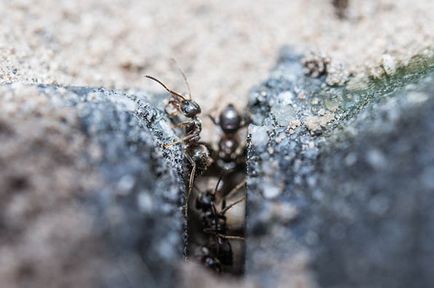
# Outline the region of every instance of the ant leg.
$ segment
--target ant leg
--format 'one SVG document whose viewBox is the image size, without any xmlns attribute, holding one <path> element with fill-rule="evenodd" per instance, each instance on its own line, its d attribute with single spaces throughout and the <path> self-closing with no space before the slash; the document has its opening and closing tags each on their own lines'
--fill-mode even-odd
<svg viewBox="0 0 434 288">
<path fill-rule="evenodd" d="M 187 160 L 191 163 L 192 167 L 192 169 L 190 173 L 189 182 L 187 193 L 187 197 L 186 201 L 188 206 L 189 197 L 190 199 L 190 194 L 194 185 L 194 181 L 196 170 L 196 164 L 194 160 L 187 154 L 186 155 Z M 186 211 L 188 210 L 188 207 L 185 208 L 187 208 Z M 187 216 L 187 211 L 186 214 Z"/>
<path fill-rule="evenodd" d="M 214 235 L 223 239 L 234 240 L 245 240 L 245 238 L 241 236 L 229 235 L 225 235 L 220 233 L 216 233 L 216 231 L 212 229 L 208 228 L 206 228 L 202 230 L 204 231 L 202 232 L 209 234 Z"/>
<path fill-rule="evenodd" d="M 224 198 L 228 198 L 234 194 L 243 187 L 246 183 L 246 179 L 245 179 L 242 181 L 227 194 L 226 194 Z"/>
<path fill-rule="evenodd" d="M 176 116 L 179 112 L 175 110 L 176 111 L 170 112 L 169 113 L 165 107 L 165 111 L 169 116 L 170 117 Z"/>
<path fill-rule="evenodd" d="M 184 121 L 186 122 L 182 122 L 175 125 L 175 127 L 180 128 L 190 125 L 193 121 Z"/>
<path fill-rule="evenodd" d="M 206 114 L 206 115 L 214 124 L 214 125 L 218 126 L 219 125 L 218 122 L 215 117 L 209 114 Z"/>
<path fill-rule="evenodd" d="M 214 196 L 216 194 L 220 184 L 223 178 L 223 176 L 220 176 L 216 184 L 215 188 L 213 192 Z"/>
<path fill-rule="evenodd" d="M 174 142 L 164 144 L 163 146 L 164 148 L 168 148 L 177 144 L 182 143 L 183 143 L 184 139 L 183 137 L 182 139 L 180 139 Z"/>
<path fill-rule="evenodd" d="M 244 196 L 239 199 L 236 201 L 227 206 L 223 209 L 220 212 L 220 214 L 224 215 L 227 211 L 237 204 L 245 200 L 246 198 L 245 194 Z"/>
<path fill-rule="evenodd" d="M 188 140 L 192 139 L 195 135 L 189 135 L 176 141 L 171 143 L 164 144 L 163 146 L 164 148 L 168 148 L 174 145 L 181 143 L 183 143 Z"/>
<path fill-rule="evenodd" d="M 244 242 L 245 238 L 241 236 L 228 235 L 225 235 L 218 233 L 217 234 L 218 236 L 224 239 L 233 240 L 243 240 Z"/>
<path fill-rule="evenodd" d="M 247 126 L 251 123 L 252 123 L 252 119 L 250 113 L 247 112 L 243 114 L 242 120 L 240 128 L 243 128 Z"/>
<path fill-rule="evenodd" d="M 170 99 L 165 105 L 164 108 L 164 110 L 170 117 L 177 116 L 175 115 L 179 114 L 179 107 L 178 102 L 173 100 L 174 99 Z M 173 107 L 173 111 L 168 111 L 168 107 L 171 106 Z"/>
<path fill-rule="evenodd" d="M 194 190 L 195 188 L 199 193 L 200 191 L 199 187 L 195 184 L 193 186 Z"/>
<path fill-rule="evenodd" d="M 240 162 L 245 162 L 245 160 L 247 156 L 247 145 L 243 145 L 240 150 L 240 154 L 239 152 L 237 156 L 237 161 Z"/>
</svg>

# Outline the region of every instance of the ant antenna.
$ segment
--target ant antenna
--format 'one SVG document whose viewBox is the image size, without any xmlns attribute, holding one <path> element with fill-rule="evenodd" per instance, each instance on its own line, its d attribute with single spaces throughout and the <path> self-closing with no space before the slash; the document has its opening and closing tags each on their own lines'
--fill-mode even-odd
<svg viewBox="0 0 434 288">
<path fill-rule="evenodd" d="M 217 191 L 221 181 L 223 177 L 224 176 L 220 176 L 217 182 L 215 187 L 213 195 L 214 194 L 215 195 Z"/>
<path fill-rule="evenodd" d="M 214 125 L 218 125 L 218 122 L 216 118 L 210 114 L 206 114 L 207 117 L 212 121 Z"/>
<path fill-rule="evenodd" d="M 188 90 L 189 100 L 193 99 L 192 98 L 191 95 L 191 91 L 190 86 L 188 82 L 187 78 L 184 72 L 177 62 L 174 58 L 171 58 L 171 60 L 176 66 L 183 78 L 185 83 Z"/>
<path fill-rule="evenodd" d="M 226 199 L 232 196 L 239 190 L 244 186 L 246 185 L 246 181 L 245 179 L 241 182 L 225 195 L 224 198 Z"/>
<path fill-rule="evenodd" d="M 193 185 L 193 188 L 197 190 L 199 193 L 201 191 L 196 184 L 195 182 Z"/>
<path fill-rule="evenodd" d="M 236 201 L 234 202 L 222 209 L 220 213 L 224 215 L 226 212 L 234 206 L 243 201 L 246 199 L 246 196 L 244 196 L 242 197 Z"/>
<path fill-rule="evenodd" d="M 174 91 L 169 89 L 168 87 L 159 80 L 154 77 L 147 75 L 145 75 L 145 77 L 154 81 L 158 83 L 167 91 L 174 96 L 180 97 L 181 99 L 185 100 L 185 97 Z"/>
</svg>

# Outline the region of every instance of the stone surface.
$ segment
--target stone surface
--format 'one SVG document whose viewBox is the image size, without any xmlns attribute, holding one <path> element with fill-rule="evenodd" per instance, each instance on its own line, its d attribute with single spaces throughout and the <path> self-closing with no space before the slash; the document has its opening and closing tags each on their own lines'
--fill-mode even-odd
<svg viewBox="0 0 434 288">
<path fill-rule="evenodd" d="M 183 257 L 183 219 L 181 211 L 184 188 L 181 150 L 179 146 L 168 149 L 162 149 L 162 143 L 175 139 L 170 123 L 161 111 L 156 108 L 157 100 L 140 91 L 120 91 L 97 88 L 65 87 L 45 85 L 33 86 L 13 84 L 0 87 L 0 253 L 0 281 L 4 287 L 172 287 L 176 275 L 175 268 Z"/>
<path fill-rule="evenodd" d="M 339 287 L 431 287 L 434 283 L 431 265 L 434 261 L 434 212 L 433 175 L 434 167 L 434 121 L 434 72 L 432 59 L 415 59 L 406 69 L 398 69 L 394 75 L 368 82 L 368 86 L 359 86 L 356 78 L 340 88 L 325 85 L 327 74 L 315 79 L 304 75 L 301 57 L 285 49 L 278 64 L 267 81 L 251 94 L 250 105 L 254 122 L 249 132 L 248 180 L 247 252 L 246 275 L 264 286 L 301 287 Z M 393 65 L 386 56 L 385 63 L 389 72 Z"/>
</svg>

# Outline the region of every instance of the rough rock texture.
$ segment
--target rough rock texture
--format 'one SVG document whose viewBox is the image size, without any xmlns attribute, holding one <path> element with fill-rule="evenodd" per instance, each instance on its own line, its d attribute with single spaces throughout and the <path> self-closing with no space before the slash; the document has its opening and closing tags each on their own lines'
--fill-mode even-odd
<svg viewBox="0 0 434 288">
<path fill-rule="evenodd" d="M 163 142 L 172 141 L 175 137 L 166 118 L 149 100 L 149 95 L 139 91 L 119 91 L 78 87 L 32 86 L 14 84 L 0 87 L 0 280 L 2 287 L 167 287 L 173 286 L 176 264 L 183 259 L 183 220 L 180 208 L 183 201 L 182 154 L 178 147 L 167 149 L 160 148 Z"/>
<path fill-rule="evenodd" d="M 265 286 L 319 287 L 430 287 L 434 285 L 434 278 L 432 273 L 434 230 L 434 124 L 434 76 L 432 60 L 415 59 L 406 69 L 397 70 L 394 75 L 371 81 L 368 87 L 361 90 L 355 81 L 343 87 L 326 87 L 326 74 L 316 79 L 305 76 L 301 57 L 285 49 L 279 63 L 269 79 L 253 92 L 250 102 L 254 122 L 249 131 L 248 180 L 247 253 L 246 274 Z"/>
</svg>

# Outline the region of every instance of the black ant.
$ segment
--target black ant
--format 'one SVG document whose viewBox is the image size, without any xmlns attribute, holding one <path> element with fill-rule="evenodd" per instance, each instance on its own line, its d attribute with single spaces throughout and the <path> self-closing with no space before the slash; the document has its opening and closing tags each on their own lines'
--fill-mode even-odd
<svg viewBox="0 0 434 288">
<path fill-rule="evenodd" d="M 225 174 L 235 171 L 240 165 L 245 163 L 245 154 L 244 147 L 240 147 L 239 139 L 237 134 L 239 130 L 245 127 L 250 123 L 250 119 L 247 114 L 243 116 L 235 107 L 233 104 L 228 104 L 221 112 L 218 120 L 209 114 L 208 116 L 215 125 L 219 126 L 223 133 L 223 134 L 218 144 L 218 151 L 214 153 L 213 157 L 220 170 L 224 171 Z"/>
<path fill-rule="evenodd" d="M 341 19 L 345 18 L 347 13 L 347 9 L 349 5 L 349 0 L 333 0 L 332 3 L 335 8 L 336 14 L 340 19 Z"/>
<path fill-rule="evenodd" d="M 176 92 L 170 89 L 157 78 L 148 75 L 144 76 L 160 84 L 171 96 L 165 108 L 170 105 L 175 109 L 174 113 L 169 113 L 172 117 L 180 112 L 188 119 L 175 125 L 185 129 L 185 136 L 180 140 L 164 145 L 166 148 L 179 143 L 184 143 L 186 151 L 185 155 L 187 160 L 190 162 L 192 168 L 190 176 L 187 197 L 187 204 L 196 174 L 202 174 L 211 164 L 212 160 L 210 156 L 210 153 L 206 145 L 200 142 L 200 133 L 202 129 L 202 124 L 198 116 L 201 112 L 201 109 L 198 103 L 191 99 L 191 91 L 186 77 L 183 71 L 179 68 L 180 71 L 183 77 L 189 92 L 189 97 L 187 98 Z"/>
<path fill-rule="evenodd" d="M 233 254 L 231 244 L 229 240 L 244 240 L 244 238 L 240 236 L 234 236 L 228 235 L 228 230 L 226 218 L 226 212 L 239 203 L 245 200 L 245 196 L 244 196 L 227 206 L 225 201 L 223 198 L 221 210 L 218 210 L 216 206 L 216 194 L 222 177 L 220 177 L 213 192 L 209 190 L 205 192 L 200 192 L 197 197 L 195 203 L 195 208 L 201 212 L 202 224 L 203 227 L 202 232 L 205 234 L 210 236 L 210 240 L 208 246 L 202 246 L 201 248 L 202 252 L 201 261 L 205 266 L 217 272 L 221 272 L 222 268 L 222 265 L 233 265 Z M 245 185 L 245 180 L 230 191 L 224 198 L 231 196 Z"/>
</svg>

